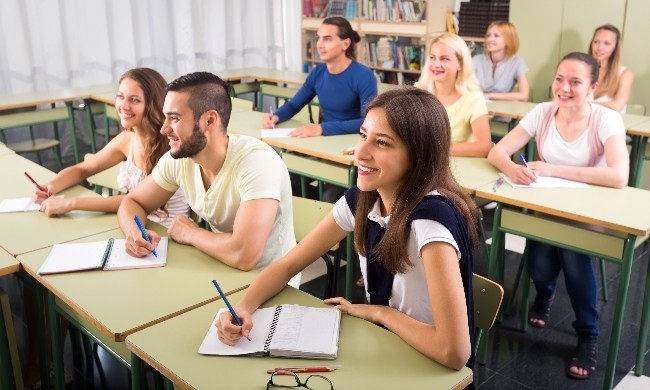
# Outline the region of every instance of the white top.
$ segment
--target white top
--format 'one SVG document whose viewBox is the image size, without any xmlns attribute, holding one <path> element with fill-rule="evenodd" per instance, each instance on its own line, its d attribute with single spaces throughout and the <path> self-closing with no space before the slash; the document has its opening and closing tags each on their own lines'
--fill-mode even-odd
<svg viewBox="0 0 650 390">
<path fill-rule="evenodd" d="M 597 103 L 602 103 L 611 102 L 613 99 L 613 97 L 607 95 L 603 95 L 593 100 Z M 619 71 L 619 75 L 620 75 L 625 71 L 626 67 L 624 66 L 620 66 Z M 626 112 L 627 105 L 624 105 L 622 109 L 620 110 L 620 114 L 625 114 Z"/>
<path fill-rule="evenodd" d="M 184 215 L 188 216 L 190 209 L 185 199 L 182 189 L 178 189 L 170 199 L 165 206 L 165 212 L 160 209 L 148 215 L 148 219 L 169 228 L 172 222 L 177 216 Z M 117 182 L 120 188 L 125 188 L 129 191 L 133 190 L 147 175 L 145 171 L 136 166 L 133 161 L 133 147 L 134 137 L 132 134 L 127 159 L 120 166 L 117 178 Z"/>
<path fill-rule="evenodd" d="M 395 275 L 392 288 L 389 306 L 396 309 L 421 322 L 433 325 L 434 320 L 432 315 L 423 261 L 420 255 L 422 247 L 431 242 L 439 241 L 451 244 L 456 249 L 460 261 L 460 251 L 450 231 L 442 224 L 432 220 L 422 219 L 411 222 L 411 230 L 407 244 L 407 249 L 409 256 L 414 266 L 405 273 Z M 339 227 L 349 232 L 354 231 L 354 217 L 344 196 L 333 207 L 333 216 Z M 378 223 L 383 227 L 387 226 L 390 221 L 390 216 L 382 217 L 379 208 L 379 200 L 369 213 L 368 218 Z M 367 261 L 364 256 L 359 255 L 360 266 L 366 287 L 367 283 L 366 267 Z M 427 195 L 440 195 L 436 190 Z M 369 301 L 369 295 L 366 288 L 366 296 Z"/>
<path fill-rule="evenodd" d="M 274 199 L 279 201 L 279 208 L 261 260 L 255 268 L 260 268 L 267 265 L 283 256 L 296 244 L 293 223 L 291 186 L 287 169 L 280 157 L 271 147 L 259 140 L 245 135 L 229 134 L 228 150 L 223 166 L 210 187 L 206 190 L 203 183 L 200 166 L 189 158 L 173 159 L 168 151 L 160 160 L 152 172 L 152 176 L 156 183 L 168 191 L 175 191 L 181 187 L 184 191 L 187 201 L 194 212 L 208 223 L 213 232 L 232 232 L 236 213 L 243 202 L 256 199 Z"/>
<path fill-rule="evenodd" d="M 552 118 L 550 122 L 550 130 L 543 146 L 543 153 L 545 160 L 549 163 L 557 165 L 580 166 L 588 166 L 590 154 L 589 150 L 590 147 L 588 138 L 589 128 L 586 128 L 578 138 L 570 142 L 565 141 L 557 130 L 555 118 Z M 592 110 L 592 116 L 598 110 L 603 110 L 601 120 L 594 124 L 597 128 L 599 140 L 604 144 L 611 135 L 625 134 L 625 128 L 621 116 L 615 111 L 600 105 L 595 104 L 591 104 Z M 522 127 L 531 137 L 535 137 L 547 111 L 551 109 L 555 105 L 551 102 L 548 102 L 539 104 L 524 117 L 519 123 Z M 605 158 L 604 154 L 598 160 L 597 166 L 601 166 L 605 164 Z"/>
</svg>

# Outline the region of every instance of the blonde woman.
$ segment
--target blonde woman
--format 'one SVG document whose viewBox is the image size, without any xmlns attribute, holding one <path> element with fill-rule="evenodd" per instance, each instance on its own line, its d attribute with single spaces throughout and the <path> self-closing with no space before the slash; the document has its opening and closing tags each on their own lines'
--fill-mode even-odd
<svg viewBox="0 0 650 390">
<path fill-rule="evenodd" d="M 519 40 L 516 28 L 512 23 L 505 21 L 495 21 L 488 26 L 485 36 L 485 48 L 484 53 L 473 56 L 473 62 L 478 80 L 486 98 L 494 100 L 528 101 L 530 90 L 527 76 L 528 68 L 525 62 L 517 53 L 519 46 Z"/>
<path fill-rule="evenodd" d="M 450 150 L 453 156 L 465 156 L 486 157 L 491 147 L 491 140 L 488 113 L 484 97 L 474 72 L 471 55 L 465 41 L 456 35 L 447 33 L 439 36 L 432 41 L 429 47 L 427 59 L 419 81 L 414 86 L 427 90 L 436 96 L 444 106 L 448 115 L 451 127 L 452 142 Z"/>
<path fill-rule="evenodd" d="M 593 94 L 595 102 L 619 112 L 623 114 L 626 112 L 626 106 L 630 97 L 634 75 L 633 71 L 621 64 L 621 35 L 619 29 L 609 23 L 596 28 L 591 41 L 588 52 L 591 56 L 595 58 L 599 65 L 599 69 L 598 86 Z"/>
</svg>

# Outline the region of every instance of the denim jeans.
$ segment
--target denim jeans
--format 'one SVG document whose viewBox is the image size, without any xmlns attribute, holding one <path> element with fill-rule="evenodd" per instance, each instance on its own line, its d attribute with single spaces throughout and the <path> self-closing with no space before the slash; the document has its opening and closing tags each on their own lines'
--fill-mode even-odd
<svg viewBox="0 0 650 390">
<path fill-rule="evenodd" d="M 578 336 L 598 337 L 599 333 L 598 321 L 599 315 L 597 306 L 598 294 L 597 278 L 591 260 L 589 256 L 535 241 L 527 240 L 528 267 L 530 276 L 540 297 L 548 297 L 555 293 L 556 285 L 560 270 L 564 270 L 565 284 L 576 317 L 573 326 Z"/>
</svg>

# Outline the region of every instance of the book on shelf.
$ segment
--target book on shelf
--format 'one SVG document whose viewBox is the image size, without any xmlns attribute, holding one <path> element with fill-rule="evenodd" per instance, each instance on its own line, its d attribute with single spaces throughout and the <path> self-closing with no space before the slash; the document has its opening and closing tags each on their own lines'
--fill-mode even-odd
<svg viewBox="0 0 650 390">
<path fill-rule="evenodd" d="M 235 346 L 230 346 L 223 343 L 216 338 L 214 323 L 219 315 L 229 310 L 224 308 L 219 310 L 215 319 L 211 322 L 206 335 L 198 350 L 199 354 L 231 356 L 240 355 L 317 359 L 336 359 L 338 352 L 338 344 L 341 314 L 338 308 L 318 308 L 287 304 L 274 307 L 258 309 L 251 315 L 254 325 L 249 336 L 250 341 L 243 337 Z"/>
<path fill-rule="evenodd" d="M 311 15 L 309 16 L 314 17 L 322 17 L 324 16 L 323 12 L 325 11 L 326 4 L 326 0 L 304 0 L 302 1 L 306 2 L 310 1 Z"/>
<path fill-rule="evenodd" d="M 73 272 L 89 270 L 114 270 L 161 267 L 166 265 L 167 257 L 168 237 L 162 237 L 156 249 L 156 255 L 150 253 L 146 256 L 141 258 L 132 256 L 126 253 L 125 247 L 126 239 L 111 239 L 92 242 L 57 244 L 53 245 L 47 258 L 38 270 L 38 274 L 42 275 Z"/>
<path fill-rule="evenodd" d="M 314 13 L 312 0 L 303 0 L 303 16 L 306 17 L 314 17 Z"/>
<path fill-rule="evenodd" d="M 327 17 L 337 16 L 344 17 L 345 17 L 346 5 L 346 0 L 330 0 L 328 4 L 329 9 L 328 10 Z"/>
</svg>

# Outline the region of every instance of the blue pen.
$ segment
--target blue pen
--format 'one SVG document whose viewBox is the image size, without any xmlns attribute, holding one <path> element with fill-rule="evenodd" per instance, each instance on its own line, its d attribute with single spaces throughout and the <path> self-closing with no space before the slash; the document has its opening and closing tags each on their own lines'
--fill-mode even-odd
<svg viewBox="0 0 650 390">
<path fill-rule="evenodd" d="M 530 167 L 529 167 L 525 158 L 523 154 L 520 154 L 519 157 L 520 160 L 525 167 L 530 169 Z"/>
<path fill-rule="evenodd" d="M 134 215 L 134 220 L 141 232 L 143 237 L 147 242 L 151 243 L 151 240 L 146 231 L 139 217 L 136 215 L 135 217 Z M 157 254 L 154 248 L 151 253 L 157 258 Z"/>
<path fill-rule="evenodd" d="M 225 303 L 230 312 L 234 319 L 237 325 L 241 327 L 242 326 L 242 322 L 240 318 L 237 315 L 227 298 L 218 284 L 216 280 L 213 279 L 213 283 L 216 288 L 218 291 L 222 299 Z M 249 340 L 250 342 L 250 338 L 246 337 Z"/>
</svg>

